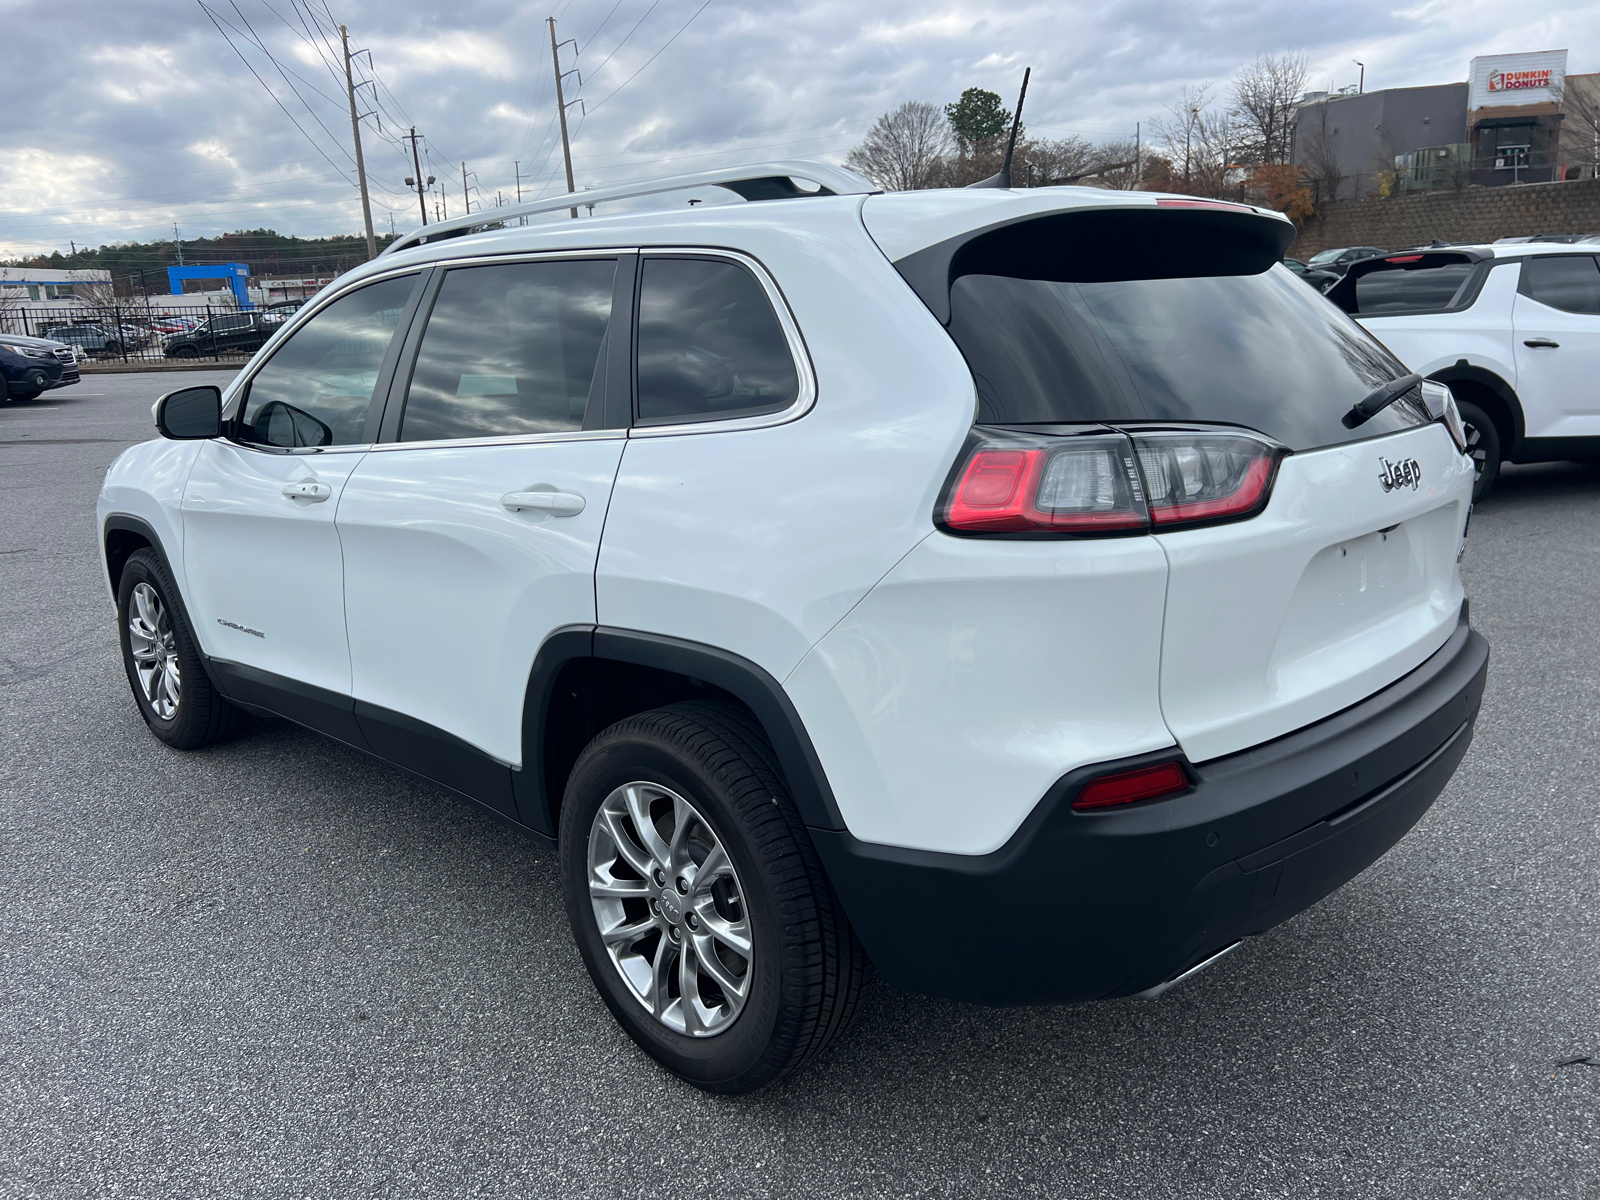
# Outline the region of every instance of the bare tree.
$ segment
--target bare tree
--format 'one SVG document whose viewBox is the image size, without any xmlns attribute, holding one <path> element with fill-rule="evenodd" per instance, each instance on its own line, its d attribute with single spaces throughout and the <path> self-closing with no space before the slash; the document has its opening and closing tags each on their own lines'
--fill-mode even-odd
<svg viewBox="0 0 1600 1200">
<path fill-rule="evenodd" d="M 1298 115 L 1303 147 L 1304 173 L 1315 204 L 1319 206 L 1325 202 L 1337 199 L 1345 178 L 1339 153 L 1338 134 L 1329 127 L 1329 104 L 1325 101 L 1302 107 Z"/>
<path fill-rule="evenodd" d="M 907 101 L 894 110 L 880 117 L 867 134 L 863 142 L 846 156 L 845 164 L 889 190 L 913 190 L 938 186 L 952 147 L 949 126 L 943 111 L 935 104 L 918 101 Z"/>
<path fill-rule="evenodd" d="M 1600 82 L 1592 76 L 1577 78 L 1569 77 L 1556 97 L 1563 110 L 1560 146 L 1562 159 L 1591 178 L 1600 175 Z"/>
<path fill-rule="evenodd" d="M 1407 189 L 1406 180 L 1412 169 L 1399 161 L 1403 155 L 1415 153 L 1401 148 L 1390 127 L 1385 124 L 1378 128 L 1378 143 L 1373 150 L 1369 167 L 1377 192 L 1384 197 L 1396 195 Z"/>
<path fill-rule="evenodd" d="M 1150 156 L 1139 153 L 1142 148 L 1131 138 L 1102 143 L 1098 148 L 1095 164 L 1096 179 L 1113 190 L 1136 190 L 1141 182 L 1140 175 Z"/>
<path fill-rule="evenodd" d="M 1209 84 L 1186 86 L 1179 100 L 1170 105 L 1168 115 L 1152 122 L 1153 133 L 1174 165 L 1174 188 L 1195 195 L 1220 196 L 1226 187 L 1228 167 L 1236 162 L 1240 136 L 1240 125 L 1233 111 L 1216 107 Z"/>
<path fill-rule="evenodd" d="M 1298 52 L 1278 55 L 1261 55 L 1235 79 L 1231 91 L 1238 124 L 1238 160 L 1254 166 L 1289 162 L 1295 106 L 1304 89 L 1307 76 L 1306 59 Z"/>
<path fill-rule="evenodd" d="M 1022 177 L 1030 178 L 1034 186 L 1046 186 L 1080 176 L 1101 160 L 1100 152 L 1084 138 L 1073 135 L 1054 140 L 1040 139 L 1019 143 L 1016 153 L 1016 160 L 1024 165 Z"/>
</svg>

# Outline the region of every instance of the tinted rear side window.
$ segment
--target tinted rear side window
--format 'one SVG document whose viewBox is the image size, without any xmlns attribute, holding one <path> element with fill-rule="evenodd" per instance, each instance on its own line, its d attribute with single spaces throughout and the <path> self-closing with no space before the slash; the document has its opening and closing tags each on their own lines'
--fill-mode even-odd
<svg viewBox="0 0 1600 1200">
<path fill-rule="evenodd" d="M 795 402 L 798 394 L 798 375 L 784 333 L 760 283 L 743 266 L 723 260 L 658 258 L 644 259 L 639 297 L 637 378 L 638 418 L 641 424 L 696 421 L 780 411 Z"/>
<path fill-rule="evenodd" d="M 1425 408 L 1408 400 L 1390 406 L 1352 432 L 1340 418 L 1379 385 L 1406 373 L 1406 368 L 1367 332 L 1279 265 L 1261 274 L 1098 283 L 1063 283 L 987 275 L 964 275 L 952 284 L 950 331 L 973 371 L 979 397 L 979 424 L 1189 421 L 1229 423 L 1256 429 L 1299 451 L 1377 435 L 1427 422 Z"/>
<path fill-rule="evenodd" d="M 1551 307 L 1570 312 L 1588 314 L 1600 314 L 1600 270 L 1594 258 L 1586 256 L 1533 258 L 1524 263 L 1520 287 L 1530 298 Z"/>
<path fill-rule="evenodd" d="M 611 259 L 519 263 L 454 269 L 447 274 L 428 320 L 409 387 L 399 437 L 409 441 L 551 433 L 581 429 L 592 390 L 598 389 L 597 366 L 610 318 L 617 262 Z"/>
<path fill-rule="evenodd" d="M 1361 315 L 1380 315 L 1441 310 L 1451 306 L 1473 273 L 1474 263 L 1456 262 L 1409 269 L 1398 267 L 1370 271 L 1355 282 L 1357 310 Z"/>
</svg>

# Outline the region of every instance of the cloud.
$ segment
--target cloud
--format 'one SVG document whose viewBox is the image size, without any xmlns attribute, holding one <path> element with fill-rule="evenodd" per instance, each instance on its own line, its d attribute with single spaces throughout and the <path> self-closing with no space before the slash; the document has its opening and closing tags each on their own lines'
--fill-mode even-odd
<svg viewBox="0 0 1600 1200">
<path fill-rule="evenodd" d="M 1261 53 L 1301 50 L 1310 60 L 1313 86 L 1354 82 L 1361 58 L 1369 88 L 1463 80 L 1473 54 L 1570 46 L 1572 71 L 1600 70 L 1600 7 L 1587 0 L 1545 0 L 1508 34 L 1503 4 L 1478 0 L 1282 0 L 1152 0 L 1027 2 L 1001 8 L 965 0 L 784 0 L 715 0 L 688 25 L 701 0 L 569 0 L 558 17 L 565 69 L 582 70 L 568 80 L 572 119 L 574 167 L 580 185 L 780 157 L 843 158 L 879 114 L 909 98 L 945 103 L 971 85 L 994 89 L 1012 103 L 1023 66 L 1033 67 L 1026 122 L 1035 132 L 1112 140 L 1159 114 L 1185 85 L 1211 81 L 1221 90 L 1239 67 Z M 0 127 L 0 256 L 40 253 L 78 243 L 168 236 L 175 219 L 189 237 L 260 225 L 309 236 L 357 230 L 360 223 L 338 30 L 319 3 L 320 26 L 280 0 L 213 6 L 270 95 L 197 6 L 130 4 L 123 0 L 7 0 L 7 119 Z M 461 214 L 461 162 L 467 162 L 474 205 L 522 184 L 524 195 L 564 189 L 545 7 L 511 7 L 502 0 L 457 0 L 449 6 L 401 6 L 385 0 L 328 0 L 356 49 L 369 50 L 383 87 L 359 89 L 376 224 L 408 229 L 417 221 L 417 201 L 401 180 L 414 173 L 405 133 L 417 128 L 424 171 L 448 183 L 432 202 Z"/>
</svg>

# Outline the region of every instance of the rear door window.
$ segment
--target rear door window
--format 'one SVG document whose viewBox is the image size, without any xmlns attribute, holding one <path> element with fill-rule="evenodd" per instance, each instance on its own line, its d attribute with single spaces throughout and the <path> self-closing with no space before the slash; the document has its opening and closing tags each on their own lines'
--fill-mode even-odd
<svg viewBox="0 0 1600 1200">
<path fill-rule="evenodd" d="M 448 271 L 432 308 L 409 385 L 399 435 L 401 442 L 555 433 L 581 429 L 591 398 L 599 404 L 605 374 L 597 369 L 610 320 L 617 267 L 615 258 L 527 262 L 460 268 Z"/>
<path fill-rule="evenodd" d="M 643 425 L 700 421 L 781 411 L 795 402 L 799 389 L 798 375 L 784 332 L 760 282 L 744 266 L 722 259 L 647 257 L 642 264 L 637 341 L 637 420 Z"/>
<path fill-rule="evenodd" d="M 1473 274 L 1475 263 L 1463 261 L 1410 266 L 1395 264 L 1361 275 L 1355 282 L 1357 312 L 1362 315 L 1391 315 L 1447 309 L 1453 305 Z"/>
<path fill-rule="evenodd" d="M 1519 289 L 1532 299 L 1556 309 L 1579 314 L 1600 314 L 1600 268 L 1592 256 L 1560 256 L 1529 259 L 1524 263 Z"/>
<path fill-rule="evenodd" d="M 1341 417 L 1376 387 L 1406 373 L 1406 368 L 1367 332 L 1281 266 L 1253 275 L 1072 283 L 976 274 L 960 276 L 951 287 L 951 335 L 967 359 L 976 383 L 980 424 L 1118 423 L 1192 421 L 1234 424 L 1256 429 L 1299 451 L 1379 435 L 1427 422 L 1426 410 L 1411 397 L 1391 405 L 1353 431 L 1343 427 Z"/>
</svg>

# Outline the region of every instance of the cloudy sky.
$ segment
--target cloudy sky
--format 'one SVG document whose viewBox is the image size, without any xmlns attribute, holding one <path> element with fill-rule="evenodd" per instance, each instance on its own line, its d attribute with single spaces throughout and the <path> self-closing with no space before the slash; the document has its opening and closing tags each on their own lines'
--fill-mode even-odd
<svg viewBox="0 0 1600 1200">
<path fill-rule="evenodd" d="M 1035 70 L 1024 117 L 1033 133 L 1112 140 L 1161 112 L 1186 84 L 1225 82 L 1256 54 L 1298 50 L 1309 59 L 1312 87 L 1354 83 L 1361 58 L 1369 88 L 1462 81 L 1473 55 L 1569 47 L 1569 71 L 1600 71 L 1600 7 L 1591 0 L 1545 0 L 1514 11 L 1487 0 L 1200 0 L 986 5 L 964 0 L 703 0 L 538 0 L 537 5 L 463 0 L 441 7 L 368 0 L 82 0 L 0 0 L 7 59 L 0 126 L 0 257 L 169 236 L 176 221 L 187 238 L 258 226 L 310 237 L 360 228 L 336 24 L 347 24 L 360 58 L 366 148 L 377 228 L 416 226 L 417 200 L 401 183 L 411 171 L 401 135 L 413 125 L 425 138 L 424 171 L 441 179 L 450 216 L 462 213 L 461 162 L 466 161 L 474 208 L 514 194 L 519 170 L 525 196 L 563 187 L 546 16 L 579 47 L 563 47 L 563 70 L 577 68 L 567 95 L 586 103 L 571 110 L 578 186 L 779 157 L 842 159 L 878 115 L 908 98 L 944 102 L 976 84 L 1013 99 L 1024 65 Z"/>
</svg>

